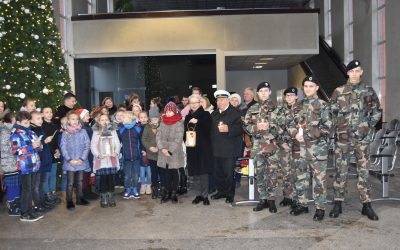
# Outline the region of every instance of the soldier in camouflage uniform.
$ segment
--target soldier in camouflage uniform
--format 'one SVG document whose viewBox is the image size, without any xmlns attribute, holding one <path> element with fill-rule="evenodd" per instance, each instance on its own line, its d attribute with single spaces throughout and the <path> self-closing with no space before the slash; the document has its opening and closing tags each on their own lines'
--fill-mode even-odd
<svg viewBox="0 0 400 250">
<path fill-rule="evenodd" d="M 245 128 L 252 137 L 252 142 L 251 157 L 253 157 L 257 178 L 257 186 L 260 200 L 256 207 L 252 211 L 260 211 L 268 207 L 271 213 L 276 213 L 277 209 L 275 203 L 276 190 L 277 184 L 278 158 L 278 154 L 277 138 L 282 131 L 280 127 L 276 123 L 276 112 L 275 114 L 276 105 L 269 97 L 271 93 L 270 84 L 267 82 L 261 82 L 257 88 L 258 102 L 250 107 L 247 112 L 245 118 Z"/>
<path fill-rule="evenodd" d="M 279 156 L 280 160 L 279 164 L 280 170 L 282 176 L 283 188 L 283 199 L 280 203 L 281 206 L 287 206 L 292 205 L 293 194 L 294 186 L 294 181 L 293 174 L 295 169 L 294 165 L 293 154 L 293 141 L 289 134 L 289 132 L 287 128 L 295 126 L 294 121 L 294 107 L 296 103 L 297 99 L 297 88 L 291 87 L 285 90 L 283 94 L 284 98 L 284 103 L 277 108 L 276 111 L 278 119 L 278 123 L 284 131 L 279 141 Z"/>
<path fill-rule="evenodd" d="M 296 179 L 295 183 L 296 193 L 295 199 L 296 205 L 292 206 L 292 209 L 290 213 L 297 216 L 303 213 L 308 213 L 308 199 L 307 195 L 310 181 L 310 173 L 312 170 L 313 180 L 313 189 L 316 211 L 313 218 L 316 222 L 324 219 L 326 200 L 326 174 L 328 151 L 327 139 L 332 126 L 332 122 L 329 104 L 318 98 L 317 93 L 319 86 L 318 81 L 312 76 L 307 76 L 303 81 L 303 86 L 305 98 L 299 102 L 295 109 L 295 119 L 297 126 L 289 129 L 290 133 L 300 144 L 300 158 L 296 167 Z"/>
<path fill-rule="evenodd" d="M 348 161 L 352 155 L 355 155 L 357 168 L 358 181 L 357 186 L 363 206 L 362 211 L 362 215 L 366 215 L 370 220 L 378 220 L 378 217 L 371 207 L 370 190 L 368 186 L 369 164 L 369 143 L 371 142 L 375 124 L 380 120 L 381 114 L 379 100 L 373 88 L 362 83 L 361 78 L 363 72 L 359 60 L 353 60 L 346 67 L 349 78 L 346 84 L 335 89 L 331 99 L 333 113 L 336 119 L 336 127 L 337 139 L 335 152 L 336 156 L 336 176 L 334 184 L 334 206 L 329 216 L 335 218 L 343 211 L 341 205 L 344 198 L 348 172 Z"/>
</svg>

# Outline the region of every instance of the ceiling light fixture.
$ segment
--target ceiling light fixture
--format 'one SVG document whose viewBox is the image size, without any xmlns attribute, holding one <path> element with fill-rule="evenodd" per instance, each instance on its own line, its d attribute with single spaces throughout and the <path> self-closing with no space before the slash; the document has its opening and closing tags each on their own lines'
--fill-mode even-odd
<svg viewBox="0 0 400 250">
<path fill-rule="evenodd" d="M 253 66 L 253 69 L 260 69 L 264 67 L 261 65 L 256 65 L 258 66 Z"/>
<path fill-rule="evenodd" d="M 270 57 L 266 57 L 264 58 L 259 58 L 259 60 L 263 61 L 274 60 L 274 58 Z"/>
<path fill-rule="evenodd" d="M 256 65 L 265 65 L 268 63 L 266 62 L 255 62 Z"/>
</svg>

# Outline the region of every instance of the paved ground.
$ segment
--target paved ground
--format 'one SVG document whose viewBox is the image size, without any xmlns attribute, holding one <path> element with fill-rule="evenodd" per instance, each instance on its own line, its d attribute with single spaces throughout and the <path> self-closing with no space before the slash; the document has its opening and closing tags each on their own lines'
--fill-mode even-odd
<svg viewBox="0 0 400 250">
<path fill-rule="evenodd" d="M 116 208 L 101 209 L 98 202 L 94 202 L 88 207 L 79 207 L 73 212 L 67 211 L 63 204 L 44 216 L 45 218 L 35 223 L 23 223 L 14 217 L 8 217 L 4 204 L 0 209 L 0 249 L 194 249 L 400 249 L 400 202 L 377 202 L 372 205 L 380 217 L 380 221 L 370 221 L 360 214 L 361 208 L 355 188 L 356 182 L 354 177 L 349 180 L 349 199 L 345 202 L 343 213 L 337 220 L 328 217 L 321 223 L 312 221 L 314 209 L 309 214 L 296 217 L 290 216 L 288 208 L 278 208 L 278 214 L 271 214 L 267 211 L 255 213 L 250 206 L 232 207 L 221 201 L 211 201 L 210 207 L 192 205 L 193 193 L 180 197 L 179 204 L 161 204 L 147 197 L 136 200 L 123 200 L 119 196 Z M 400 177 L 393 177 L 392 182 L 391 194 L 400 197 Z M 374 198 L 379 197 L 381 189 L 379 180 L 371 176 Z M 237 200 L 244 198 L 247 191 L 245 184 L 238 191 Z M 329 197 L 333 196 L 330 188 Z M 332 178 L 328 186 L 331 187 Z"/>
</svg>

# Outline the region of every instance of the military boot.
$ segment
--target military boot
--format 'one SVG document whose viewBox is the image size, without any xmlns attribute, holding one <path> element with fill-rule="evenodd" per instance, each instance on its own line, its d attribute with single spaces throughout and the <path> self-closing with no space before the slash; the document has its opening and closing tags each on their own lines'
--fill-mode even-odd
<svg viewBox="0 0 400 250">
<path fill-rule="evenodd" d="M 341 207 L 342 201 L 335 201 L 334 203 L 334 207 L 332 209 L 329 214 L 329 217 L 334 218 L 340 217 L 339 216 L 342 212 L 342 205 Z"/>
<path fill-rule="evenodd" d="M 295 215 L 293 216 L 297 216 L 304 213 L 308 213 L 309 212 L 308 207 L 303 206 L 299 204 L 297 205 L 293 208 L 292 209 L 290 212 L 290 214 Z"/>
<path fill-rule="evenodd" d="M 322 221 L 324 217 L 325 211 L 321 209 L 316 209 L 313 219 L 315 221 Z"/>
<path fill-rule="evenodd" d="M 277 211 L 276 205 L 275 204 L 275 200 L 267 200 L 269 209 L 270 214 L 271 213 L 276 213 Z"/>
<path fill-rule="evenodd" d="M 253 208 L 253 211 L 257 212 L 269 207 L 268 204 L 267 200 L 265 199 L 260 199 L 259 203 L 256 205 L 257 206 Z"/>
<path fill-rule="evenodd" d="M 100 193 L 100 204 L 102 208 L 107 208 L 109 205 L 107 197 L 107 193 Z"/>
<path fill-rule="evenodd" d="M 366 216 L 371 220 L 377 220 L 379 219 L 377 215 L 374 211 L 371 206 L 371 203 L 369 202 L 365 203 L 363 203 L 363 207 L 361 212 L 363 216 L 364 215 Z"/>
<path fill-rule="evenodd" d="M 284 197 L 284 198 L 280 203 L 279 202 L 280 206 L 286 206 L 284 207 L 292 205 L 293 201 L 292 199 Z"/>
</svg>

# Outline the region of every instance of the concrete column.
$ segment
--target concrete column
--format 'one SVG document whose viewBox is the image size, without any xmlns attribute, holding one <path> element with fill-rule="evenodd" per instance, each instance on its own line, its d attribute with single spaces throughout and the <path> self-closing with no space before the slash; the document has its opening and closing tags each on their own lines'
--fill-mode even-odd
<svg viewBox="0 0 400 250">
<path fill-rule="evenodd" d="M 377 69 L 373 65 L 373 54 L 377 52 L 373 49 L 372 38 L 372 26 L 373 22 L 372 15 L 373 8 L 372 7 L 371 0 L 367 0 L 363 1 L 353 1 L 354 21 L 354 59 L 357 59 L 361 61 L 364 70 L 363 77 L 363 81 L 367 83 L 372 84 L 377 92 L 379 92 L 374 83 L 377 82 L 373 78 L 373 70 Z"/>
<path fill-rule="evenodd" d="M 65 49 L 67 52 L 66 59 L 66 63 L 68 67 L 70 81 L 71 89 L 75 94 L 76 89 L 75 88 L 75 79 L 74 58 L 73 39 L 72 24 L 71 20 L 72 10 L 72 1 L 64 1 L 64 15 L 66 18 L 65 27 L 65 31 L 64 35 L 66 40 Z"/>
<path fill-rule="evenodd" d="M 333 1 L 335 0 L 331 1 L 332 15 L 332 46 L 338 54 L 342 60 L 343 61 L 345 60 L 344 49 L 345 44 L 344 27 L 344 1 Z"/>
<path fill-rule="evenodd" d="M 113 13 L 114 11 L 114 0 L 107 0 L 107 13 Z"/>
<path fill-rule="evenodd" d="M 96 14 L 97 12 L 97 0 L 88 0 L 88 14 Z"/>
<path fill-rule="evenodd" d="M 400 8 L 400 1 L 396 0 L 386 0 L 386 42 L 387 40 L 386 55 L 387 58 L 386 63 L 386 78 L 387 76 L 386 85 L 386 90 L 382 92 L 386 92 L 386 96 L 385 100 L 381 100 L 381 102 L 386 101 L 386 112 L 385 121 L 389 121 L 393 119 L 400 119 L 400 113 L 399 109 L 400 105 L 400 97 L 399 99 L 400 92 L 399 88 L 400 76 L 399 68 L 400 62 L 400 32 L 399 34 L 400 26 L 400 20 L 398 11 Z"/>
<path fill-rule="evenodd" d="M 217 49 L 216 52 L 216 73 L 217 85 L 217 89 L 226 89 L 226 76 L 225 59 L 225 55 L 223 50 Z"/>
</svg>

